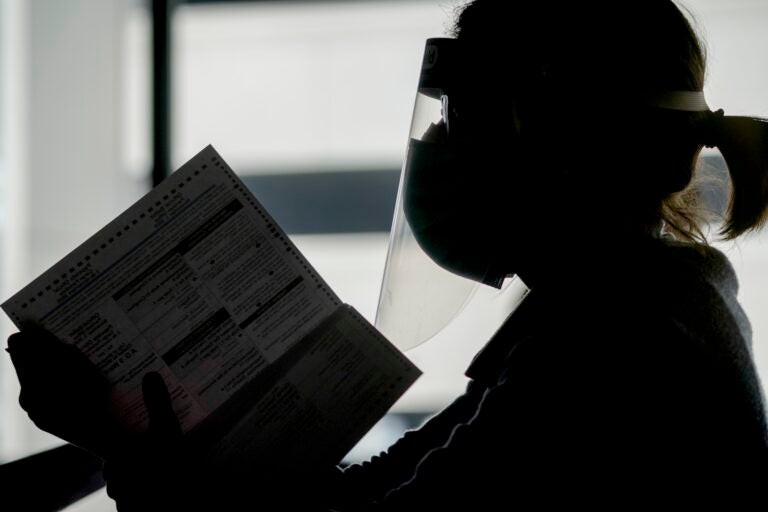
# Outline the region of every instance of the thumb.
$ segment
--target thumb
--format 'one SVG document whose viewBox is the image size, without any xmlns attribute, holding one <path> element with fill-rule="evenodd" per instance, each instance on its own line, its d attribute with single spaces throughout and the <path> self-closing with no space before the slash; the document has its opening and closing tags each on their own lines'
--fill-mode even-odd
<svg viewBox="0 0 768 512">
<path fill-rule="evenodd" d="M 172 408 L 171 399 L 168 389 L 161 375 L 156 372 L 150 372 L 145 375 L 142 381 L 142 388 L 145 405 L 148 411 L 149 427 L 149 434 L 159 442 L 174 441 L 181 437 L 181 428 L 178 420 Z"/>
</svg>

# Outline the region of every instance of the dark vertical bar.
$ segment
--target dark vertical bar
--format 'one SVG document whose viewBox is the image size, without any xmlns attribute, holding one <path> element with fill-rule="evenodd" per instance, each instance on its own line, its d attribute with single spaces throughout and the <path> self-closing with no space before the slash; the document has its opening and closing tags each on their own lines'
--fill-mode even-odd
<svg viewBox="0 0 768 512">
<path fill-rule="evenodd" d="M 152 80 L 153 88 L 152 92 L 153 124 L 153 155 L 152 186 L 157 185 L 170 174 L 171 124 L 171 61 L 171 15 L 175 0 L 152 0 L 153 38 L 153 71 Z"/>
</svg>

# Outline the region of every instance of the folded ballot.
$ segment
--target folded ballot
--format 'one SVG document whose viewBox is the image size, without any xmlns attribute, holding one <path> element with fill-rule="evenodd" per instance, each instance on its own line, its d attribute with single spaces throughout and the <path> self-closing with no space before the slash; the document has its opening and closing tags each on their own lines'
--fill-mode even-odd
<svg viewBox="0 0 768 512">
<path fill-rule="evenodd" d="M 110 382 L 116 414 L 125 426 L 136 431 L 146 430 L 147 416 L 140 387 L 144 373 L 158 371 L 166 381 L 186 439 L 199 445 L 212 459 L 226 464 L 234 459 L 282 461 L 287 464 L 337 463 L 421 374 L 418 369 L 351 307 L 343 304 L 213 148 L 208 146 L 127 210 L 1 306 L 18 328 L 35 323 L 83 351 Z"/>
</svg>

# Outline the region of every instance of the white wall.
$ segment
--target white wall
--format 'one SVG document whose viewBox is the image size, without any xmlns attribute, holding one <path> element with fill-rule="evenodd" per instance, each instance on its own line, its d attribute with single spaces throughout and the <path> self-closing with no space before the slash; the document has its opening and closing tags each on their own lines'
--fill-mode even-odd
<svg viewBox="0 0 768 512">
<path fill-rule="evenodd" d="M 123 81 L 121 62 L 122 32 L 127 0 L 3 0 L 2 48 L 6 67 L 2 112 L 5 171 L 3 193 L 4 220 L 1 252 L 3 264 L 0 288 L 4 300 L 108 221 L 137 197 L 142 186 L 121 170 L 120 152 Z M 13 404 L 17 393 L 14 373 L 3 356 L 2 418 L 1 457 L 11 458 L 54 442 L 33 429 Z M 4 336 L 12 329 L 4 318 Z"/>
</svg>

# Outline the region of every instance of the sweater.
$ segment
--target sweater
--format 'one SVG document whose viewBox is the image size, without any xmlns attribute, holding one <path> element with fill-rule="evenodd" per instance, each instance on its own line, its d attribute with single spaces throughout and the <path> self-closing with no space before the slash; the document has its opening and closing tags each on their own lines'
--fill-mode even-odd
<svg viewBox="0 0 768 512">
<path fill-rule="evenodd" d="M 466 372 L 470 380 L 465 393 L 418 429 L 410 431 L 386 451 L 368 461 L 345 469 L 330 488 L 329 507 L 338 510 L 377 510 L 442 509 L 466 504 L 473 510 L 495 508 L 533 498 L 538 503 L 585 503 L 612 506 L 666 499 L 688 504 L 742 496 L 768 475 L 768 436 L 763 395 L 751 353 L 751 328 L 737 300 L 738 282 L 729 261 L 720 251 L 710 247 L 695 247 L 666 240 L 655 240 L 631 251 L 619 248 L 580 266 L 581 272 L 564 273 L 557 286 L 535 288 L 474 359 Z"/>
</svg>

